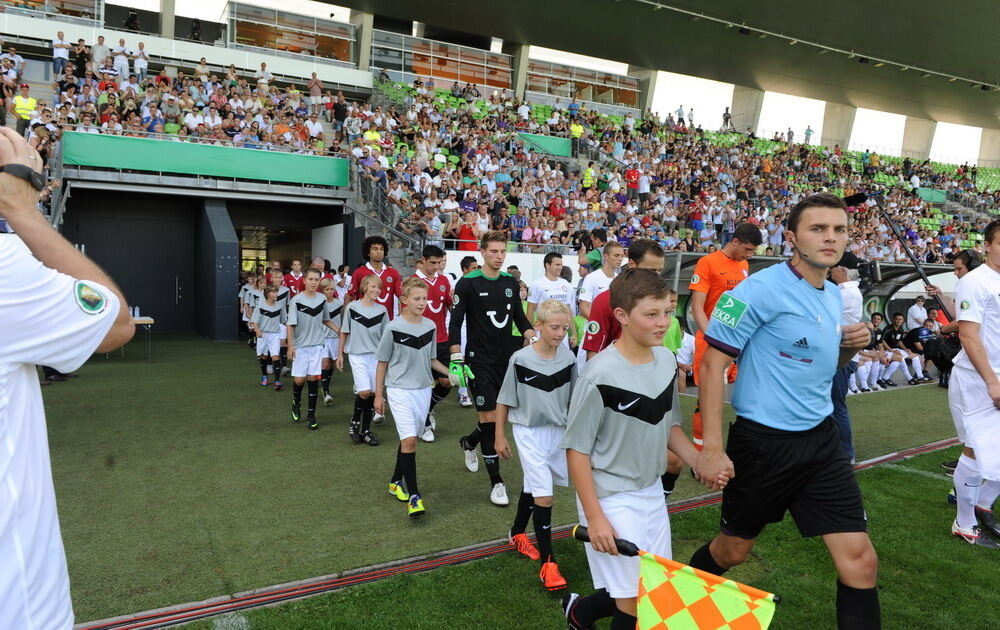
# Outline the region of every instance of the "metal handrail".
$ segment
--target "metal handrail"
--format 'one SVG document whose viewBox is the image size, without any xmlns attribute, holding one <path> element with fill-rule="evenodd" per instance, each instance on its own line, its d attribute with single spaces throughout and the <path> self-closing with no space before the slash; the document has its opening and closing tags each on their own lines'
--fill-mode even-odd
<svg viewBox="0 0 1000 630">
<path fill-rule="evenodd" d="M 508 247 L 522 248 L 526 248 L 530 249 L 535 248 L 542 251 L 530 251 L 522 253 L 545 253 L 554 252 L 564 254 L 573 253 L 574 251 L 572 244 L 552 243 L 536 243 L 508 240 Z M 477 240 L 467 240 L 451 238 L 444 236 L 436 236 L 432 239 L 436 242 L 443 241 L 447 243 L 470 243 L 475 244 L 475 249 L 478 250 L 480 242 Z"/>
</svg>

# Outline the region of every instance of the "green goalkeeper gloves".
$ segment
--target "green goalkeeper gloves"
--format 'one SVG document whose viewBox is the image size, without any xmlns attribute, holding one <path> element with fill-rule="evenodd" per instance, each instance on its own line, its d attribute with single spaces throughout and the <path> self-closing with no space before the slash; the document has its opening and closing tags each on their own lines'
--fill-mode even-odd
<svg viewBox="0 0 1000 630">
<path fill-rule="evenodd" d="M 453 353 L 450 358 L 449 371 L 449 379 L 452 386 L 467 387 L 469 380 L 475 378 L 473 372 L 465 363 L 463 353 Z"/>
</svg>

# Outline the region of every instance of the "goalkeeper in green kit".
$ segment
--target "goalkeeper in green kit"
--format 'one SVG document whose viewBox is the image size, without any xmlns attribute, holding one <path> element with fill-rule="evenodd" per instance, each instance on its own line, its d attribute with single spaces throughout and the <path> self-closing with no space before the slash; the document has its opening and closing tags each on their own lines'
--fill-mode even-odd
<svg viewBox="0 0 1000 630">
<path fill-rule="evenodd" d="M 515 277 L 501 271 L 506 256 L 506 236 L 501 232 L 491 231 L 482 236 L 480 243 L 483 266 L 458 280 L 456 285 L 449 329 L 449 340 L 461 340 L 461 328 L 464 321 L 467 329 L 466 356 L 462 356 L 460 343 L 452 343 L 449 370 L 456 377 L 460 386 L 468 386 L 479 417 L 478 425 L 470 434 L 459 439 L 469 472 L 478 472 L 479 463 L 475 448 L 480 447 L 491 484 L 490 501 L 496 505 L 507 506 L 509 501 L 499 469 L 499 457 L 495 449 L 495 414 L 497 399 L 511 355 L 515 349 L 508 341 L 511 337 L 511 326 L 515 324 L 528 344 L 535 339 L 535 333 L 522 308 L 519 295 L 520 287 Z"/>
</svg>

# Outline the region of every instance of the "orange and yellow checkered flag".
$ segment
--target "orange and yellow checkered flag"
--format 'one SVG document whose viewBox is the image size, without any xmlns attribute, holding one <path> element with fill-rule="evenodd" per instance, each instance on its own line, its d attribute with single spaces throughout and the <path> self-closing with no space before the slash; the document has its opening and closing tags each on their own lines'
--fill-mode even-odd
<svg viewBox="0 0 1000 630">
<path fill-rule="evenodd" d="M 640 551 L 641 566 L 637 607 L 637 630 L 765 630 L 770 624 L 775 610 L 775 596 L 770 593 L 738 583 L 644 551 Z"/>
</svg>

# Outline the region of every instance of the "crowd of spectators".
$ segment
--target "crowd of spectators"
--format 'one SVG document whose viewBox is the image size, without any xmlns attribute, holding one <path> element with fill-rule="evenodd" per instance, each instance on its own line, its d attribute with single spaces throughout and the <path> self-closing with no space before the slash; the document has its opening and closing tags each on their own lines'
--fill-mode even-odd
<svg viewBox="0 0 1000 630">
<path fill-rule="evenodd" d="M 956 216 L 940 219 L 940 211 L 915 194 L 915 189 L 929 186 L 954 191 L 975 189 L 976 168 L 960 168 L 950 174 L 935 172 L 930 162 L 887 160 L 869 151 L 850 159 L 840 147 L 830 149 L 780 141 L 760 143 L 751 135 L 709 133 L 669 114 L 664 121 L 651 115 L 614 119 L 583 108 L 574 101 L 539 121 L 530 105 L 500 91 L 478 100 L 456 85 L 451 90 L 463 99 L 436 100 L 432 82 L 416 81 L 408 90 L 408 101 L 390 109 L 350 104 L 346 139 L 363 175 L 383 190 L 398 209 L 400 229 L 454 249 L 474 249 L 478 235 L 489 229 L 502 230 L 522 251 L 575 250 L 590 243 L 595 228 L 626 246 L 637 237 L 653 238 L 669 251 L 710 252 L 726 244 L 741 221 L 759 225 L 763 240 L 761 255 L 789 256 L 792 249 L 784 228 L 787 212 L 804 194 L 827 189 L 845 195 L 882 188 L 885 208 L 901 230 L 914 254 L 928 263 L 949 262 L 982 226 Z M 904 262 L 907 256 L 880 217 L 873 199 L 853 208 L 851 250 L 865 261 Z M 539 151 L 517 134 L 521 131 L 571 137 L 578 155 L 593 157 L 588 163 L 558 160 Z M 924 219 L 939 217 L 933 229 Z"/>
<path fill-rule="evenodd" d="M 324 123 L 345 112 L 348 106 L 343 93 L 327 90 L 315 73 L 304 85 L 285 81 L 280 87 L 264 62 L 252 76 L 243 74 L 234 66 L 213 69 L 204 58 L 190 69 L 182 69 L 171 75 L 164 69 L 152 75 L 149 71 L 149 54 L 141 40 L 132 47 L 122 38 L 115 46 L 109 46 L 102 35 L 91 46 L 81 39 L 74 43 L 65 40 L 62 31 L 52 40 L 54 81 L 51 95 L 32 95 L 16 73 L 16 60 L 4 58 L 4 92 L 7 109 L 46 162 L 65 131 L 143 137 L 320 155 L 339 153 L 339 137 L 332 137 Z M 15 97 L 19 94 L 31 102 L 30 114 L 15 112 Z"/>
</svg>

